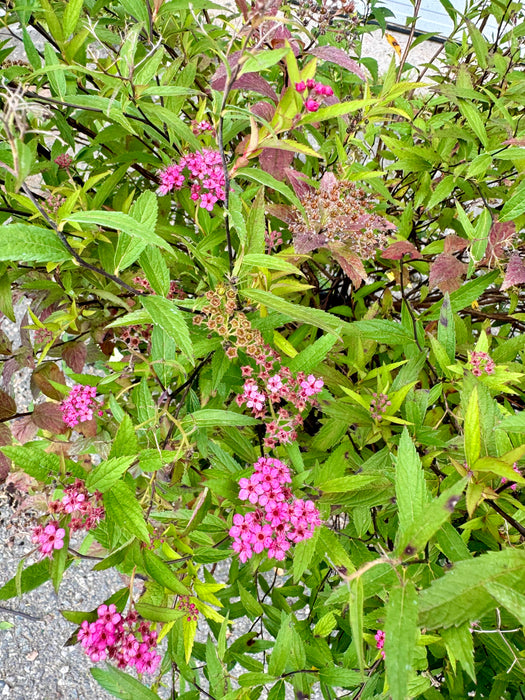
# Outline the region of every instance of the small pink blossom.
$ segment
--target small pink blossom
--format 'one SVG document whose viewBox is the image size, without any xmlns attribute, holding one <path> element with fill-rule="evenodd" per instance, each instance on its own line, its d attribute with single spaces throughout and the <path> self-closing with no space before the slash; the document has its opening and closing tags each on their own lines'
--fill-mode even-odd
<svg viewBox="0 0 525 700">
<path fill-rule="evenodd" d="M 297 92 L 301 93 L 305 91 L 307 87 L 304 81 L 300 81 L 300 82 L 295 83 L 295 88 Z"/>
<path fill-rule="evenodd" d="M 316 100 L 312 98 L 308 98 L 305 102 L 305 107 L 308 112 L 317 112 L 319 108 L 319 104 Z"/>
</svg>

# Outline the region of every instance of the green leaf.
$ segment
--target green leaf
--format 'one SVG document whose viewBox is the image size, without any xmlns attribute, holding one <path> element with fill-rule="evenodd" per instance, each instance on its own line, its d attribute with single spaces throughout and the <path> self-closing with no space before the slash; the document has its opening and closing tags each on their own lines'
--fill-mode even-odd
<svg viewBox="0 0 525 700">
<path fill-rule="evenodd" d="M 472 470 L 478 472 L 490 472 L 499 476 L 504 477 L 508 480 L 521 484 L 525 484 L 525 478 L 513 470 L 512 466 L 506 461 L 491 456 L 478 459 L 471 467 Z"/>
<path fill-rule="evenodd" d="M 476 679 L 474 664 L 474 646 L 469 624 L 465 623 L 457 627 L 453 627 L 442 630 L 441 635 L 445 642 L 451 663 L 455 672 L 455 661 L 459 661 L 463 668 L 475 683 Z"/>
<path fill-rule="evenodd" d="M 239 75 L 249 72 L 254 72 L 258 73 L 274 65 L 280 61 L 286 56 L 290 49 L 288 48 L 282 48 L 280 49 L 260 51 L 253 55 L 247 54 L 248 58 L 242 65 Z"/>
<path fill-rule="evenodd" d="M 451 562 L 461 561 L 461 560 L 471 558 L 471 553 L 467 546 L 457 531 L 451 523 L 445 522 L 441 527 L 437 533 L 437 542 L 443 553 Z"/>
<path fill-rule="evenodd" d="M 111 447 L 109 458 L 129 456 L 134 456 L 138 455 L 138 441 L 130 415 L 124 414 Z"/>
<path fill-rule="evenodd" d="M 385 642 L 384 649 L 385 653 L 386 673 L 390 697 L 394 700 L 406 700 L 408 689 L 408 679 L 417 638 L 417 597 L 414 584 L 409 580 L 404 586 L 398 586 L 391 590 L 386 608 L 385 635 Z"/>
<path fill-rule="evenodd" d="M 106 670 L 98 668 L 91 668 L 90 672 L 98 683 L 113 696 L 122 700 L 159 700 L 159 696 L 135 678 L 124 672 L 109 665 Z"/>
<path fill-rule="evenodd" d="M 460 111 L 468 124 L 472 129 L 486 150 L 488 147 L 488 138 L 484 123 L 477 107 L 473 104 L 464 100 L 460 99 L 458 105 Z"/>
<path fill-rule="evenodd" d="M 288 362 L 288 366 L 293 372 L 302 371 L 306 373 L 310 372 L 317 368 L 320 364 L 327 356 L 330 351 L 337 341 L 337 337 L 332 334 L 324 334 L 312 344 L 308 346 L 296 355 L 293 359 Z"/>
<path fill-rule="evenodd" d="M 522 215 L 525 211 L 525 179 L 518 186 L 511 196 L 504 205 L 500 213 L 498 218 L 500 222 L 504 222 L 513 220 Z"/>
<path fill-rule="evenodd" d="M 396 462 L 396 498 L 398 509 L 400 532 L 405 532 L 418 523 L 425 509 L 428 499 L 428 495 L 421 461 L 405 426 L 400 440 Z"/>
<path fill-rule="evenodd" d="M 163 255 L 156 246 L 147 245 L 140 257 L 139 262 L 148 282 L 156 293 L 164 297 L 168 295 L 170 287 L 170 274 Z"/>
<path fill-rule="evenodd" d="M 498 582 L 488 582 L 484 584 L 485 590 L 494 597 L 498 604 L 502 605 L 512 615 L 518 619 L 521 625 L 525 625 L 525 595 L 502 583 Z"/>
<path fill-rule="evenodd" d="M 187 614 L 184 610 L 164 607 L 138 601 L 135 605 L 135 607 L 139 615 L 145 619 L 155 622 L 169 623 L 183 617 Z"/>
<path fill-rule="evenodd" d="M 461 288 L 451 293 L 450 298 L 452 313 L 456 313 L 469 306 L 496 280 L 500 273 L 496 269 L 486 274 L 480 276 L 462 285 Z M 442 306 L 442 301 L 438 301 L 432 305 L 424 315 L 425 321 L 430 320 L 436 320 L 440 317 Z"/>
<path fill-rule="evenodd" d="M 107 517 L 127 533 L 148 544 L 150 540 L 148 528 L 144 519 L 142 508 L 135 496 L 127 485 L 122 481 L 117 481 L 109 491 L 104 494 L 104 504 Z"/>
<path fill-rule="evenodd" d="M 83 5 L 83 0 L 68 0 L 64 12 L 62 20 L 64 35 L 66 39 L 75 31 Z"/>
<path fill-rule="evenodd" d="M 319 680 L 329 686 L 348 688 L 355 688 L 362 684 L 362 677 L 360 673 L 351 669 L 329 666 L 328 667 L 320 669 L 318 674 Z"/>
<path fill-rule="evenodd" d="M 244 247 L 247 237 L 246 223 L 243 215 L 242 202 L 240 198 L 235 192 L 231 192 L 229 200 L 229 212 L 228 210 L 229 217 L 239 237 L 242 246 Z"/>
<path fill-rule="evenodd" d="M 0 588 L 0 600 L 7 600 L 28 592 L 37 588 L 50 579 L 51 573 L 51 564 L 50 559 L 46 558 L 37 563 L 33 564 L 22 570 L 19 582 L 19 586 L 17 586 L 16 576 L 12 578 Z"/>
<path fill-rule="evenodd" d="M 150 295 L 142 297 L 141 300 L 144 307 L 150 316 L 154 324 L 159 326 L 175 341 L 177 345 L 188 358 L 193 362 L 193 348 L 188 328 L 182 312 L 178 308 L 173 302 L 162 297 Z"/>
<path fill-rule="evenodd" d="M 183 620 L 183 636 L 185 659 L 186 663 L 189 663 L 192 653 L 198 622 L 193 619 L 189 620 L 185 617 Z"/>
<path fill-rule="evenodd" d="M 0 247 L 0 261 L 12 261 L 41 263 L 48 262 L 56 263 L 65 262 L 71 259 L 71 255 L 62 244 L 56 234 L 49 230 L 26 224 L 3 224 L 2 229 L 2 243 Z"/>
<path fill-rule="evenodd" d="M 238 582 L 238 587 L 240 599 L 243 607 L 250 619 L 254 619 L 259 616 L 263 615 L 263 609 L 261 605 L 257 599 Z"/>
<path fill-rule="evenodd" d="M 364 594 L 362 577 L 360 576 L 351 581 L 349 585 L 349 609 L 350 623 L 352 632 L 352 636 L 360 670 L 363 674 L 365 660 L 363 646 L 363 616 Z"/>
<path fill-rule="evenodd" d="M 395 550 L 400 554 L 408 556 L 412 556 L 423 549 L 431 538 L 448 519 L 450 518 L 468 480 L 464 478 L 446 490 L 436 499 L 427 505 L 421 515 L 418 521 L 406 530 L 399 539 L 399 543 Z"/>
<path fill-rule="evenodd" d="M 293 580 L 295 584 L 300 580 L 305 571 L 310 565 L 314 556 L 318 538 L 319 538 L 320 528 L 315 528 L 312 537 L 302 541 L 295 545 L 293 560 Z"/>
<path fill-rule="evenodd" d="M 432 629 L 447 628 L 480 619 L 499 604 L 485 587 L 487 583 L 503 584 L 520 594 L 525 594 L 525 552 L 513 548 L 496 552 L 489 552 L 472 559 L 456 562 L 453 568 L 419 594 L 419 625 Z"/>
<path fill-rule="evenodd" d="M 481 440 L 480 417 L 478 395 L 477 387 L 475 387 L 470 395 L 466 411 L 465 410 L 464 428 L 465 454 L 468 466 L 472 469 L 474 464 L 479 457 L 481 448 Z"/>
<path fill-rule="evenodd" d="M 280 298 L 269 292 L 252 289 L 241 290 L 242 295 L 257 303 L 258 303 L 285 315 L 296 322 L 308 324 L 322 329 L 334 334 L 339 335 L 341 328 L 350 329 L 351 325 L 322 310 L 298 305 Z"/>
<path fill-rule="evenodd" d="M 452 310 L 449 293 L 446 292 L 443 299 L 438 325 L 438 329 L 437 336 L 438 340 L 446 350 L 451 365 L 455 360 L 456 338 L 454 316 Z"/>
<path fill-rule="evenodd" d="M 368 106 L 374 104 L 377 100 L 369 99 L 359 99 L 335 104 L 321 109 L 314 113 L 305 114 L 301 119 L 298 126 L 311 123 L 315 123 L 342 116 L 359 111 Z"/>
<path fill-rule="evenodd" d="M 438 183 L 427 204 L 426 203 L 426 208 L 430 209 L 441 202 L 448 197 L 449 197 L 455 186 L 455 177 L 452 175 L 447 175 Z"/>
<path fill-rule="evenodd" d="M 362 320 L 350 324 L 353 332 L 358 331 L 361 337 L 381 343 L 388 344 L 393 346 L 399 344 L 404 345 L 410 342 L 415 342 L 413 335 L 408 334 L 404 327 L 393 321 L 377 319 L 371 320 Z"/>
<path fill-rule="evenodd" d="M 283 613 L 281 617 L 281 623 L 268 664 L 268 673 L 272 676 L 277 677 L 281 675 L 284 671 L 289 657 L 292 640 L 292 617 L 291 613 L 287 615 Z"/>
<path fill-rule="evenodd" d="M 525 411 L 521 411 L 521 412 L 506 416 L 498 425 L 497 427 L 509 433 L 525 433 Z"/>
<path fill-rule="evenodd" d="M 60 459 L 57 454 L 47 453 L 42 449 L 28 446 L 3 446 L 0 450 L 20 468 L 26 473 L 39 481 L 47 484 L 53 482 L 54 476 L 60 471 Z"/>
<path fill-rule="evenodd" d="M 302 210 L 302 205 L 290 187 L 283 183 L 264 171 L 253 168 L 240 168 L 235 173 L 235 177 L 245 178 L 252 181 L 257 182 L 265 186 L 278 192 L 284 196 L 292 203 L 300 209 Z"/>
<path fill-rule="evenodd" d="M 120 478 L 136 458 L 136 455 L 126 456 L 112 457 L 103 461 L 90 472 L 87 477 L 85 483 L 88 490 L 93 493 L 96 491 L 103 493 L 107 492 Z"/>
<path fill-rule="evenodd" d="M 192 595 L 189 590 L 177 577 L 167 564 L 150 550 L 144 549 L 143 554 L 144 562 L 146 570 L 153 580 L 162 586 L 180 595 Z"/>
<path fill-rule="evenodd" d="M 254 425 L 260 422 L 251 416 L 247 416 L 236 412 L 218 409 L 201 409 L 186 416 L 184 420 L 184 424 L 195 425 L 200 428 L 235 426 Z"/>
<path fill-rule="evenodd" d="M 277 255 L 255 254 L 247 254 L 242 260 L 242 267 L 250 269 L 253 267 L 258 267 L 289 272 L 293 274 L 304 275 L 296 266 Z"/>
<path fill-rule="evenodd" d="M 153 228 L 139 222 L 131 216 L 122 212 L 102 211 L 89 211 L 85 212 L 77 212 L 69 216 L 66 220 L 71 222 L 75 222 L 80 224 L 97 225 L 106 228 L 114 229 L 122 231 L 133 237 L 139 238 L 143 243 L 150 244 L 161 248 L 170 253 L 172 252 L 171 246 L 161 237 L 154 233 Z"/>
</svg>

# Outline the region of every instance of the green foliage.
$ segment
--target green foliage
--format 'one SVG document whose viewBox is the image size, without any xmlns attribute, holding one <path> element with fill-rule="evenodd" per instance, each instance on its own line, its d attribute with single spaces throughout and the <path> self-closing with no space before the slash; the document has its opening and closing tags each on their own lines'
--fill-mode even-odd
<svg viewBox="0 0 525 700">
<path fill-rule="evenodd" d="M 76 557 L 97 545 L 96 571 L 111 568 L 146 583 L 138 600 L 126 588 L 105 601 L 123 613 L 128 604 L 168 642 L 156 673 L 137 678 L 111 665 L 91 670 L 100 685 L 117 698 L 150 699 L 166 684 L 174 698 L 284 699 L 290 691 L 305 699 L 317 688 L 324 698 L 517 698 L 523 696 L 525 600 L 523 469 L 525 462 L 523 260 L 521 254 L 525 209 L 522 52 L 524 12 L 521 2 L 469 3 L 465 15 L 441 0 L 455 27 L 431 65 L 414 69 L 412 50 L 426 37 L 414 38 L 383 76 L 365 52 L 370 31 L 385 30 L 389 11 L 376 0 L 365 3 L 364 14 L 317 12 L 311 3 L 283 3 L 266 17 L 260 3 L 162 0 L 37 0 L 9 4 L 3 21 L 20 36 L 28 60 L 12 62 L 8 44 L 2 47 L 0 311 L 12 321 L 21 298 L 27 308 L 17 349 L 0 330 L 0 478 L 22 469 L 53 506 L 40 523 L 56 520 L 65 533 L 63 544 L 39 561 L 23 562 L 0 590 L 0 600 L 24 594 L 51 580 L 56 590 Z M 239 552 L 238 517 L 254 511 L 253 496 L 239 495 L 260 456 L 275 458 L 291 468 L 284 495 L 319 517 L 302 537 L 292 509 L 281 523 L 285 548 L 268 557 L 269 543 Z M 72 422 L 67 409 L 71 384 L 95 388 L 92 413 Z M 87 524 L 64 504 L 74 487 L 102 512 Z M 22 409 L 13 398 L 13 373 L 29 369 L 34 403 Z M 64 611 L 70 623 L 95 622 L 97 611 Z M 86 535 L 78 550 L 69 547 L 69 534 L 75 527 Z M 214 160 L 205 176 L 187 158 Z M 250 619 L 249 633 L 239 634 L 241 619 Z M 491 40 L 484 29 L 494 22 L 499 28 Z"/>
</svg>

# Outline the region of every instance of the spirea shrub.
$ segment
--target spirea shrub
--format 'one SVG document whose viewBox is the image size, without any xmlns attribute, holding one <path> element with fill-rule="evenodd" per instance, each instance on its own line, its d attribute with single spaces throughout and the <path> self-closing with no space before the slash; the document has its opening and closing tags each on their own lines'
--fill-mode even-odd
<svg viewBox="0 0 525 700">
<path fill-rule="evenodd" d="M 416 1 L 407 34 L 394 41 L 385 34 L 390 11 L 379 2 L 248 0 L 217 4 L 207 0 L 36 0 L 5 3 L 3 21 L 13 40 L 1 45 L 0 242 L 0 479 L 18 483 L 23 470 L 42 509 L 25 562 L 0 589 L 1 601 L 71 576 L 70 566 L 79 557 L 122 574 L 122 586 L 93 610 L 61 611 L 71 625 L 70 644 L 89 655 L 95 680 L 117 697 L 229 700 L 303 698 L 517 698 L 525 695 L 524 384 L 523 232 L 525 221 L 523 94 L 523 3 L 468 3 L 463 14 L 441 1 L 454 26 L 427 65 L 416 66 L 421 4 Z M 31 374 L 27 407 L 13 399 L 15 380 L 21 370 Z M 13 321 L 21 315 L 18 344 L 10 341 L 3 322 Z M 390 67 L 379 72 L 376 50 L 391 51 Z M 24 57 L 13 61 L 13 41 Z"/>
</svg>

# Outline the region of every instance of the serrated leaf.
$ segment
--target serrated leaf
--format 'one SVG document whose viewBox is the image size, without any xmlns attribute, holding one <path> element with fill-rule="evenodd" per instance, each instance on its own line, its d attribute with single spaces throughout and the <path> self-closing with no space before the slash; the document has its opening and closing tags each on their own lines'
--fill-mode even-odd
<svg viewBox="0 0 525 700">
<path fill-rule="evenodd" d="M 19 467 L 26 473 L 39 481 L 47 484 L 51 482 L 60 469 L 60 459 L 57 455 L 50 453 L 46 453 L 43 449 L 27 446 L 2 446 L 0 450 Z"/>
<path fill-rule="evenodd" d="M 525 595 L 510 587 L 501 582 L 488 582 L 484 584 L 485 590 L 496 599 L 499 604 L 506 608 L 509 613 L 518 619 L 521 625 L 525 625 Z"/>
<path fill-rule="evenodd" d="M 518 186 L 509 199 L 505 203 L 500 213 L 499 218 L 499 222 L 505 222 L 513 220 L 522 215 L 525 211 L 525 179 Z"/>
<path fill-rule="evenodd" d="M 448 292 L 445 292 L 438 323 L 438 329 L 437 336 L 438 340 L 446 350 L 451 365 L 455 360 L 456 337 L 454 317 Z"/>
<path fill-rule="evenodd" d="M 477 386 L 471 392 L 465 413 L 464 428 L 465 454 L 468 466 L 472 469 L 474 464 L 479 457 L 481 448 L 481 439 L 480 416 Z"/>
<path fill-rule="evenodd" d="M 189 590 L 177 577 L 167 564 L 150 550 L 144 549 L 143 554 L 144 562 L 146 570 L 153 580 L 162 586 L 180 595 L 192 595 Z"/>
<path fill-rule="evenodd" d="M 111 447 L 109 458 L 129 456 L 134 456 L 138 455 L 138 441 L 130 415 L 124 414 Z"/>
<path fill-rule="evenodd" d="M 17 586 L 16 576 L 11 579 L 0 588 L 0 600 L 6 600 L 31 591 L 39 587 L 49 579 L 51 575 L 51 562 L 47 557 L 46 559 L 22 569 L 19 579 L 19 585 Z"/>
<path fill-rule="evenodd" d="M 281 623 L 268 664 L 268 673 L 272 676 L 276 677 L 281 675 L 284 671 L 287 663 L 290 652 L 290 648 L 292 641 L 292 615 L 291 614 L 281 616 Z"/>
<path fill-rule="evenodd" d="M 525 596 L 525 551 L 508 549 L 500 551 L 482 554 L 475 558 L 456 562 L 453 568 L 419 594 L 419 624 L 430 629 L 447 628 L 480 619 L 499 604 L 485 587 L 487 583 L 502 584 Z"/>
<path fill-rule="evenodd" d="M 150 621 L 167 623 L 172 622 L 188 614 L 183 610 L 154 605 L 149 603 L 144 603 L 139 601 L 134 605 L 139 615 L 145 619 Z"/>
<path fill-rule="evenodd" d="M 115 524 L 127 533 L 148 544 L 150 540 L 149 533 L 143 514 L 142 508 L 135 496 L 127 485 L 122 481 L 117 481 L 108 492 L 104 493 L 104 503 L 107 519 L 113 520 Z"/>
<path fill-rule="evenodd" d="M 103 461 L 92 470 L 88 475 L 85 482 L 87 489 L 92 493 L 96 491 L 103 493 L 107 492 L 120 478 L 136 458 L 134 454 L 131 456 L 126 456 L 112 457 Z"/>
<path fill-rule="evenodd" d="M 317 542 L 319 536 L 320 528 L 316 527 L 313 534 L 309 539 L 303 540 L 297 544 L 294 549 L 293 564 L 293 577 L 294 583 L 297 583 L 301 578 L 304 572 L 310 565 L 315 554 Z"/>
<path fill-rule="evenodd" d="M 408 679 L 417 638 L 417 616 L 418 612 L 416 591 L 413 583 L 409 581 L 403 586 L 398 586 L 391 590 L 386 608 L 385 635 L 385 643 L 384 647 L 386 668 L 386 675 L 392 700 L 406 700 L 408 692 Z"/>
<path fill-rule="evenodd" d="M 122 671 L 108 665 L 107 669 L 91 668 L 90 672 L 98 683 L 113 696 L 122 700 L 159 700 L 159 696 L 154 692 L 132 676 Z"/>
<path fill-rule="evenodd" d="M 404 428 L 399 444 L 396 462 L 396 497 L 398 509 L 400 532 L 405 532 L 420 520 L 428 500 L 428 494 L 421 461 L 406 428 Z"/>
<path fill-rule="evenodd" d="M 10 224 L 2 226 L 2 244 L 0 248 L 0 261 L 14 261 L 39 263 L 46 262 L 60 263 L 71 259 L 71 255 L 62 244 L 54 232 L 49 230 L 26 224 Z"/>
<path fill-rule="evenodd" d="M 156 296 L 144 296 L 141 300 L 144 307 L 154 323 L 161 327 L 174 341 L 186 356 L 193 362 L 193 348 L 188 328 L 183 314 L 173 302 L 162 297 Z"/>
<path fill-rule="evenodd" d="M 476 679 L 474 664 L 474 646 L 471 632 L 468 623 L 464 623 L 463 625 L 442 630 L 441 634 L 445 642 L 455 672 L 455 661 L 458 660 L 463 668 L 475 683 Z"/>
<path fill-rule="evenodd" d="M 363 616 L 364 594 L 362 577 L 359 576 L 351 581 L 349 585 L 349 614 L 353 640 L 359 666 L 361 673 L 364 673 L 364 662 L 365 664 L 363 645 Z"/>
<path fill-rule="evenodd" d="M 261 605 L 255 597 L 248 591 L 244 588 L 240 582 L 238 582 L 239 595 L 241 602 L 249 617 L 253 619 L 263 614 L 263 609 Z"/>
<path fill-rule="evenodd" d="M 216 409 L 202 409 L 189 414 L 184 420 L 184 424 L 195 425 L 201 428 L 235 426 L 254 425 L 260 422 L 255 418 L 231 411 Z"/>
</svg>

